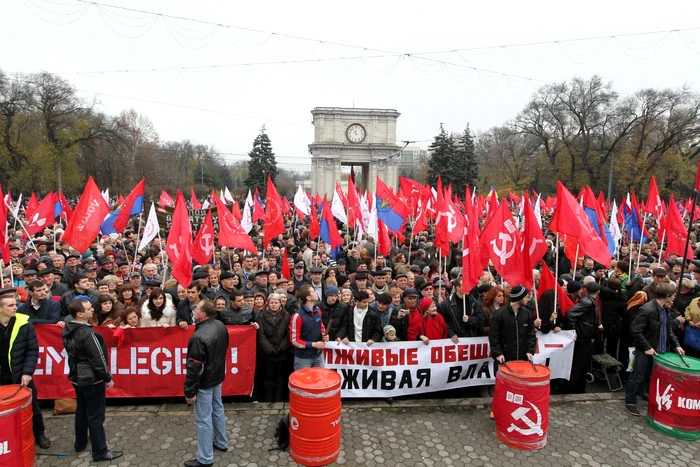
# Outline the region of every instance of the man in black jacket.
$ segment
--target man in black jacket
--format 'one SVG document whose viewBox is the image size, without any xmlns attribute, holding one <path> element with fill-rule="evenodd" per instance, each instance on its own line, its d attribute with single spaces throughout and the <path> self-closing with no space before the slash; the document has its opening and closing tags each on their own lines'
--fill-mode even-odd
<svg viewBox="0 0 700 467">
<path fill-rule="evenodd" d="M 493 358 L 502 364 L 513 360 L 532 360 L 536 347 L 536 340 L 533 313 L 525 306 L 529 290 L 521 285 L 517 285 L 511 289 L 509 297 L 509 305 L 497 311 L 493 317 L 489 332 L 489 340 Z"/>
<path fill-rule="evenodd" d="M 18 312 L 29 316 L 29 321 L 32 325 L 39 324 L 57 324 L 61 318 L 61 309 L 58 303 L 49 298 L 50 294 L 49 288 L 40 281 L 33 281 L 27 285 L 27 291 L 31 297 L 26 303 L 19 307 Z"/>
<path fill-rule="evenodd" d="M 587 294 L 582 296 L 576 304 L 566 312 L 564 319 L 564 330 L 576 330 L 576 338 L 569 382 L 570 393 L 584 393 L 586 388 L 586 373 L 590 370 L 593 346 L 593 342 L 599 329 L 602 331 L 602 326 L 599 322 L 596 301 L 601 287 L 595 282 L 588 282 L 585 287 Z"/>
<path fill-rule="evenodd" d="M 672 330 L 669 309 L 674 301 L 675 289 L 672 284 L 662 283 L 657 285 L 654 298 L 640 308 L 631 325 L 630 331 L 635 347 L 635 356 L 634 369 L 627 382 L 625 401 L 626 410 L 632 415 L 641 416 L 636 406 L 638 393 L 642 390 L 652 368 L 653 355 L 674 351 L 681 355 L 685 354 Z"/>
<path fill-rule="evenodd" d="M 70 291 L 62 296 L 60 303 L 62 311 L 62 316 L 67 316 L 69 313 L 69 306 L 74 299 L 78 296 L 87 296 L 92 304 L 96 304 L 99 298 L 99 294 L 93 289 L 91 289 L 89 283 L 90 279 L 82 274 L 73 274 L 72 279 L 74 288 Z"/>
<path fill-rule="evenodd" d="M 106 402 L 105 390 L 113 387 L 114 383 L 106 360 L 107 350 L 101 335 L 89 324 L 95 312 L 89 300 L 83 299 L 76 299 L 69 304 L 69 312 L 73 319 L 67 324 L 62 333 L 64 347 L 68 355 L 69 374 L 68 378 L 76 391 L 77 407 L 75 414 L 75 435 L 74 448 L 76 452 L 82 452 L 87 446 L 89 433 L 93 461 L 106 461 L 116 459 L 124 454 L 120 451 L 109 450 L 104 429 Z"/>
<path fill-rule="evenodd" d="M 438 310 L 445 320 L 448 330 L 448 337 L 454 340 L 463 337 L 477 337 L 485 322 L 485 316 L 484 309 L 480 306 L 476 307 L 474 298 L 469 295 L 465 295 L 462 289 L 462 278 L 458 277 L 453 282 L 454 293 L 446 300 L 440 303 Z"/>
<path fill-rule="evenodd" d="M 216 309 L 212 301 L 204 300 L 197 304 L 194 314 L 196 329 L 189 341 L 188 346 L 184 392 L 187 403 L 195 405 L 195 419 L 197 426 L 197 436 L 198 456 L 184 463 L 185 467 L 212 466 L 214 458 L 213 448 L 223 452 L 228 451 L 228 442 L 226 428 L 226 422 L 222 400 L 222 384 L 226 374 L 225 368 L 229 342 L 228 332 L 223 324 L 215 319 Z"/>
<path fill-rule="evenodd" d="M 177 306 L 176 323 L 179 326 L 184 330 L 187 330 L 189 325 L 194 324 L 194 315 L 196 307 L 201 300 L 200 295 L 200 285 L 195 281 L 188 286 L 186 290 L 186 299 L 179 302 Z"/>
<path fill-rule="evenodd" d="M 380 320 L 378 315 L 369 308 L 369 295 L 367 291 L 361 290 L 357 292 L 355 306 L 347 311 L 347 318 L 345 323 L 345 327 L 340 329 L 335 341 L 347 344 L 350 342 L 366 342 L 368 346 L 380 341 L 383 337 L 383 331 L 380 325 Z"/>
<path fill-rule="evenodd" d="M 26 386 L 32 390 L 32 405 L 33 413 L 32 426 L 36 444 L 45 450 L 51 446 L 50 440 L 44 434 L 45 429 L 42 415 L 38 402 L 36 388 L 33 382 L 33 376 L 38 360 L 39 347 L 35 331 L 27 315 L 17 314 L 17 302 L 13 295 L 2 295 L 0 299 L 0 385 L 19 384 Z"/>
</svg>

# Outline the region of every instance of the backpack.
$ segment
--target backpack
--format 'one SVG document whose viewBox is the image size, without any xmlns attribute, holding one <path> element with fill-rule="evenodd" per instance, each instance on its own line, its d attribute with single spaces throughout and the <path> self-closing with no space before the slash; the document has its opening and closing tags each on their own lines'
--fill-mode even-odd
<svg viewBox="0 0 700 467">
<path fill-rule="evenodd" d="M 287 451 L 289 447 L 289 440 L 290 436 L 289 431 L 289 415 L 285 415 L 279 422 L 277 426 L 275 431 L 274 438 L 277 443 L 277 447 L 269 449 L 269 451 Z"/>
</svg>

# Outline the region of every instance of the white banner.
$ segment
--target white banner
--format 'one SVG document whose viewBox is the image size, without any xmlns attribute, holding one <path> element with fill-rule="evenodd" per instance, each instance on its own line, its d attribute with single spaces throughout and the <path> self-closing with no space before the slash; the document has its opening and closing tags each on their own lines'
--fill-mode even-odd
<svg viewBox="0 0 700 467">
<path fill-rule="evenodd" d="M 428 346 L 420 342 L 376 343 L 369 347 L 364 343 L 339 344 L 332 342 L 327 343 L 324 353 L 325 367 L 338 372 L 341 377 L 342 397 L 363 398 L 383 398 L 447 390 L 465 387 L 495 384 L 495 362 L 490 356 L 488 337 L 461 338 L 456 345 L 450 339 L 431 340 Z M 574 330 L 547 334 L 537 333 L 537 347 L 534 361 L 549 367 L 552 379 L 569 379 L 575 338 Z"/>
</svg>

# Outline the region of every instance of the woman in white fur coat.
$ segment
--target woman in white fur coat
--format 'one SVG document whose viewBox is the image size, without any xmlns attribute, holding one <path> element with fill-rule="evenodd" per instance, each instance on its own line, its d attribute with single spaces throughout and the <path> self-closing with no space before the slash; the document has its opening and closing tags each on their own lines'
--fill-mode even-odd
<svg viewBox="0 0 700 467">
<path fill-rule="evenodd" d="M 155 288 L 151 293 L 148 300 L 143 303 L 141 310 L 141 327 L 164 327 L 175 326 L 176 322 L 176 310 L 173 305 L 171 298 L 161 288 Z"/>
</svg>

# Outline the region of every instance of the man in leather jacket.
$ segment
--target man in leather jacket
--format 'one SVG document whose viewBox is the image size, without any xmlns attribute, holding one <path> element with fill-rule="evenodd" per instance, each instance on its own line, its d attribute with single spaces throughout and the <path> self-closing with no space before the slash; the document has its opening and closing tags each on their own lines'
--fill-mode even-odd
<svg viewBox="0 0 700 467">
<path fill-rule="evenodd" d="M 197 436 L 198 456 L 184 463 L 185 467 L 209 466 L 213 465 L 214 455 L 213 448 L 226 453 L 228 449 L 226 422 L 222 400 L 222 385 L 225 375 L 225 365 L 229 343 L 228 332 L 224 324 L 216 319 L 216 308 L 210 300 L 202 300 L 195 309 L 194 318 L 196 329 L 189 341 L 188 346 L 184 394 L 188 404 L 195 404 L 195 419 L 197 426 Z"/>
<path fill-rule="evenodd" d="M 69 372 L 68 378 L 76 391 L 77 407 L 75 414 L 75 438 L 74 447 L 76 452 L 82 452 L 87 446 L 89 433 L 93 461 L 107 461 L 121 457 L 123 452 L 108 450 L 104 428 L 106 401 L 105 390 L 113 388 L 114 384 L 107 362 L 107 350 L 101 335 L 89 324 L 95 312 L 88 299 L 74 299 L 67 308 L 73 318 L 62 331 L 63 343 L 68 356 Z"/>
<path fill-rule="evenodd" d="M 477 337 L 485 322 L 485 314 L 482 306 L 475 306 L 475 300 L 469 295 L 462 292 L 462 277 L 453 280 L 454 293 L 447 299 L 440 303 L 438 310 L 445 320 L 448 330 L 448 337 L 452 338 L 471 337 Z M 466 300 L 466 307 L 463 301 Z"/>
<path fill-rule="evenodd" d="M 599 323 L 596 299 L 600 291 L 600 286 L 595 282 L 590 282 L 585 285 L 587 294 L 582 296 L 576 304 L 568 310 L 564 318 L 564 329 L 577 331 L 569 383 L 570 393 L 584 393 L 586 388 L 586 374 L 590 368 L 593 350 L 593 342 L 599 328 L 602 332 L 602 324 Z"/>
</svg>

